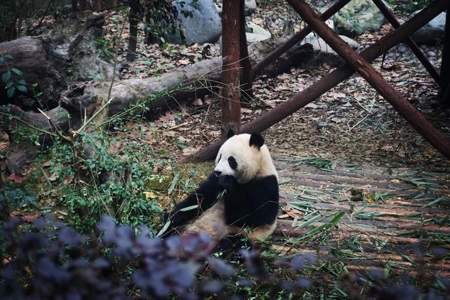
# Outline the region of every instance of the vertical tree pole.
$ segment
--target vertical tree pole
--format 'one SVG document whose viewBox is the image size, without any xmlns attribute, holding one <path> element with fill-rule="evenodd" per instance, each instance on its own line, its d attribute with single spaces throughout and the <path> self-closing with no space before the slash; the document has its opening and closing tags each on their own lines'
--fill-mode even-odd
<svg viewBox="0 0 450 300">
<path fill-rule="evenodd" d="M 223 59 L 222 72 L 223 87 L 222 92 L 222 133 L 225 135 L 231 128 L 235 133 L 239 132 L 240 126 L 240 41 L 241 21 L 240 17 L 241 3 L 245 0 L 228 0 L 223 1 L 222 24 L 222 55 Z"/>
<path fill-rule="evenodd" d="M 136 56 L 137 43 L 138 29 L 139 22 L 141 19 L 141 11 L 143 10 L 140 4 L 139 0 L 132 0 L 128 2 L 130 7 L 128 16 L 129 22 L 129 36 L 128 41 L 127 60 L 131 62 L 135 60 Z"/>
<path fill-rule="evenodd" d="M 252 76 L 251 72 L 252 72 L 248 51 L 245 26 L 246 26 L 245 17 L 245 0 L 240 0 L 240 62 L 241 70 L 240 79 L 242 95 L 242 100 L 248 103 L 250 103 L 253 96 L 252 89 Z"/>
<path fill-rule="evenodd" d="M 441 87 L 440 94 L 442 103 L 450 107 L 450 8 L 447 8 L 446 20 L 445 33 L 444 46 L 443 50 L 442 59 L 440 79 L 440 89 Z"/>
</svg>

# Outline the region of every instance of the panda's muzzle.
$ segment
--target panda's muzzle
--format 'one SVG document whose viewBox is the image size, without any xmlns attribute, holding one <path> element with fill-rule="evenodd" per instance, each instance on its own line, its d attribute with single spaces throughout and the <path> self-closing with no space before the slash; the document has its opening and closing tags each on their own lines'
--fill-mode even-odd
<svg viewBox="0 0 450 300">
<path fill-rule="evenodd" d="M 217 178 L 219 178 L 218 182 L 219 186 L 225 190 L 230 191 L 234 189 L 237 185 L 238 184 L 236 180 L 233 176 L 229 175 L 222 175 Z"/>
<path fill-rule="evenodd" d="M 223 173 L 220 171 L 215 171 L 213 172 L 216 177 L 221 177 L 219 176 Z"/>
</svg>

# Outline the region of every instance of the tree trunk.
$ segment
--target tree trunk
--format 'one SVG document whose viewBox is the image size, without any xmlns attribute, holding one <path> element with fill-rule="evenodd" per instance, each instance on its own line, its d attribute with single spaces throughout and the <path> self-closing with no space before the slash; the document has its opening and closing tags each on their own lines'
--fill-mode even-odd
<svg viewBox="0 0 450 300">
<path fill-rule="evenodd" d="M 222 56 L 223 60 L 222 71 L 222 80 L 223 84 L 222 93 L 222 135 L 226 136 L 231 129 L 234 133 L 239 133 L 240 123 L 240 72 L 241 68 L 240 59 L 241 36 L 240 33 L 242 20 L 240 18 L 241 0 L 236 0 L 232 1 L 223 1 L 222 24 Z"/>
<path fill-rule="evenodd" d="M 18 14 L 15 0 L 3 0 L 4 2 L 0 4 L 0 42 L 13 40 L 17 38 L 17 26 Z"/>
<path fill-rule="evenodd" d="M 132 0 L 134 1 L 130 1 L 129 7 L 130 6 L 128 18 L 129 18 L 129 32 L 128 47 L 127 60 L 130 61 L 134 61 L 136 57 L 137 41 L 138 30 L 138 26 L 140 18 L 140 8 L 139 1 L 137 0 Z"/>
<path fill-rule="evenodd" d="M 73 12 L 77 12 L 78 10 L 78 1 L 76 0 L 71 0 L 72 10 Z"/>
<path fill-rule="evenodd" d="M 89 8 L 87 0 L 78 0 L 80 9 L 82 11 L 87 10 Z"/>
<path fill-rule="evenodd" d="M 440 78 L 440 94 L 442 103 L 446 105 L 446 106 L 450 106 L 450 9 L 447 9 L 446 20 L 445 34 L 443 51 Z"/>
</svg>

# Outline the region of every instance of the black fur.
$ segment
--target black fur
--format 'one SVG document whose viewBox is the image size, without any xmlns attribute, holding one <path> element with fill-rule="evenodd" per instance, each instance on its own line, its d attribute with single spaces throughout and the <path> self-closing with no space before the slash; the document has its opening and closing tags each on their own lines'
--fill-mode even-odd
<svg viewBox="0 0 450 300">
<path fill-rule="evenodd" d="M 201 183 L 197 190 L 192 193 L 183 201 L 177 204 L 169 215 L 168 218 L 171 223 L 165 235 L 169 234 L 176 228 L 182 226 L 186 224 L 195 218 L 199 216 L 206 210 L 215 204 L 217 200 L 219 194 L 224 190 L 219 184 L 219 177 L 213 174 L 211 174 L 208 179 Z M 182 209 L 194 205 L 198 205 L 198 207 L 194 209 L 186 211 L 179 211 Z"/>
<path fill-rule="evenodd" d="M 250 141 L 249 142 L 250 146 L 254 146 L 258 148 L 259 150 L 264 144 L 264 139 L 260 134 L 256 133 L 252 133 L 250 137 Z"/>
<path fill-rule="evenodd" d="M 277 179 L 274 175 L 262 178 L 255 179 L 245 184 L 239 184 L 233 176 L 216 176 L 213 172 L 199 187 L 195 192 L 191 194 L 183 201 L 176 205 L 172 212 L 169 216 L 171 223 L 164 236 L 171 234 L 175 229 L 192 221 L 217 202 L 219 194 L 226 191 L 223 195 L 223 199 L 225 206 L 225 220 L 227 225 L 233 225 L 241 227 L 246 226 L 253 228 L 264 225 L 272 224 L 275 220 L 279 209 L 279 192 Z M 198 208 L 186 211 L 180 211 L 181 209 L 198 204 Z"/>
<path fill-rule="evenodd" d="M 230 128 L 227 133 L 226 136 L 227 140 L 228 139 L 235 135 L 234 131 L 232 131 L 234 130 Z"/>
<path fill-rule="evenodd" d="M 232 176 L 227 176 L 229 191 L 224 195 L 225 207 L 225 218 L 228 225 L 255 227 L 271 224 L 275 221 L 279 208 L 279 192 L 277 180 L 275 176 L 271 176 L 255 179 L 245 184 L 239 184 Z"/>
</svg>

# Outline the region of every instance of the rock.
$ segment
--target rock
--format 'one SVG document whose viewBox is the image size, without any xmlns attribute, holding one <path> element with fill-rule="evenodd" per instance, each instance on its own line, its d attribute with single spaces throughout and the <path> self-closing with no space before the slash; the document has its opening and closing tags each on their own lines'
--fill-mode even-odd
<svg viewBox="0 0 450 300">
<path fill-rule="evenodd" d="M 39 152 L 39 148 L 37 146 L 25 143 L 21 143 L 19 144 L 15 144 L 11 145 L 6 154 L 5 165 L 10 174 L 21 174 L 24 170 L 26 166 L 36 158 Z"/>
<path fill-rule="evenodd" d="M 338 33 L 353 37 L 357 36 L 365 32 L 379 30 L 384 22 L 384 17 L 376 6 L 369 0 L 353 0 L 341 9 L 333 18 Z"/>
<path fill-rule="evenodd" d="M 434 44 L 439 41 L 443 39 L 445 31 L 446 13 L 442 12 L 428 23 L 413 34 L 413 38 L 417 43 L 424 44 Z M 420 11 L 417 11 L 412 14 L 415 15 Z"/>
<path fill-rule="evenodd" d="M 320 52 L 324 54 L 329 54 L 337 56 L 337 54 L 323 39 L 318 36 L 313 34 L 309 34 L 302 42 L 302 44 L 303 44 L 307 43 L 312 45 L 314 50 Z M 354 49 L 356 49 L 360 47 L 359 43 L 350 38 L 346 36 L 340 35 L 341 38 L 350 46 Z"/>
<path fill-rule="evenodd" d="M 18 92 L 16 93 L 17 103 L 13 102 L 27 109 L 33 109 L 39 104 L 34 101 L 30 103 L 21 96 L 32 97 L 31 88 L 32 84 L 37 84 L 39 89 L 43 93 L 40 98 L 42 105 L 52 107 L 56 104 L 59 98 L 59 94 L 66 88 L 64 74 L 58 70 L 58 64 L 51 60 L 51 56 L 48 51 L 49 45 L 40 37 L 31 37 L 28 36 L 6 42 L 0 43 L 0 54 L 7 55 L 6 63 L 0 65 L 0 74 L 4 74 L 13 66 L 22 72 L 22 76 L 16 76 L 17 80 L 23 79 L 27 82 L 28 91 L 26 95 L 22 95 Z M 8 99 L 4 90 L 4 86 L 1 86 L 0 95 L 1 103 L 4 104 L 3 100 Z"/>
<path fill-rule="evenodd" d="M 257 5 L 255 0 L 245 0 L 245 15 L 250 15 L 254 13 L 256 11 Z"/>
<path fill-rule="evenodd" d="M 271 38 L 271 33 L 263 28 L 251 22 L 247 23 L 246 32 L 247 43 L 253 43 L 266 40 Z"/>
<path fill-rule="evenodd" d="M 112 61 L 112 54 L 102 42 L 104 40 L 103 35 L 104 15 L 93 14 L 76 21 L 69 19 L 57 24 L 50 35 L 52 47 L 50 55 L 64 66 L 70 65 L 70 79 L 77 81 L 89 81 L 93 80 L 98 81 L 111 80 L 114 72 Z M 119 73 L 116 69 L 116 78 L 119 78 Z M 63 69 L 66 71 L 67 67 Z"/>
<path fill-rule="evenodd" d="M 181 44 L 184 43 L 188 44 L 213 42 L 217 41 L 221 34 L 222 28 L 221 23 L 221 19 L 213 0 L 177 0 L 173 2 L 174 7 L 178 13 L 177 17 L 179 28 L 179 32 L 168 36 L 167 39 L 169 42 Z"/>
<path fill-rule="evenodd" d="M 245 0 L 245 15 L 247 16 L 251 15 L 256 11 L 257 5 L 255 0 Z M 216 1 L 214 1 L 218 11 L 221 15 L 222 12 L 222 5 L 223 7 L 222 1 L 214 0 Z"/>
</svg>

